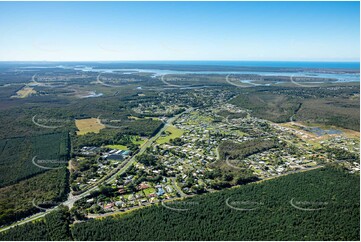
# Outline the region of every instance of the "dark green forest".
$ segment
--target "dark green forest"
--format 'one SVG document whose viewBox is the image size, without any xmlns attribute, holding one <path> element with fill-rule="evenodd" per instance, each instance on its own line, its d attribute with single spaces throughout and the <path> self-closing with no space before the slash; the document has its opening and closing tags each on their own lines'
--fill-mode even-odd
<svg viewBox="0 0 361 242">
<path fill-rule="evenodd" d="M 64 166 L 63 168 L 51 170 L 15 184 L 0 189 L 0 225 L 7 224 L 41 211 L 43 211 L 34 206 L 34 203 L 40 207 L 53 206 L 66 199 L 69 190 L 68 183 L 68 171 Z"/>
<path fill-rule="evenodd" d="M 31 223 L 27 223 L 23 225 L 15 227 L 8 232 L 0 233 L 0 241 L 18 240 L 35 241 L 39 240 L 56 241 L 67 241 L 72 239 L 69 226 L 70 220 L 70 214 L 66 208 L 63 207 L 45 216 L 45 218 Z"/>
<path fill-rule="evenodd" d="M 7 224 L 40 211 L 33 204 L 33 199 L 36 199 L 37 203 L 44 201 L 50 201 L 56 203 L 65 199 L 68 192 L 68 171 L 66 168 L 70 150 L 70 143 L 68 134 L 65 132 L 60 133 L 52 133 L 29 137 L 22 137 L 0 140 L 0 147 L 1 151 L 0 156 L 0 225 Z"/>
<path fill-rule="evenodd" d="M 183 204 L 188 204 L 189 211 L 174 211 L 161 206 L 154 206 L 136 211 L 118 218 L 108 218 L 101 220 L 95 220 L 74 225 L 73 235 L 76 240 L 359 240 L 359 176 L 347 174 L 343 171 L 335 168 L 326 168 L 287 176 L 255 184 L 255 183 L 211 194 L 203 195 L 183 200 Z M 298 210 L 289 203 L 293 199 L 298 206 L 316 209 L 311 211 Z M 255 209 L 241 211 L 233 208 L 244 208 Z M 169 206 L 178 207 L 174 204 Z"/>
<path fill-rule="evenodd" d="M 69 156 L 70 149 L 69 148 L 69 138 L 67 133 L 63 132 L 64 133 L 52 133 L 30 137 L 22 137 L 0 140 L 0 187 L 16 183 L 20 181 L 34 176 L 35 175 L 47 171 L 38 166 L 51 167 L 66 166 L 67 160 Z M 39 166 L 33 164 L 33 157 L 35 163 L 40 165 Z M 51 162 L 51 160 L 56 161 L 60 162 Z"/>
<path fill-rule="evenodd" d="M 168 207 L 188 209 L 179 211 L 169 209 L 159 204 L 115 217 L 110 217 L 99 220 L 92 220 L 81 223 L 75 223 L 71 228 L 73 240 L 292 240 L 335 240 L 358 241 L 360 232 L 359 221 L 360 217 L 359 210 L 359 175 L 349 174 L 339 167 L 328 167 L 290 175 L 257 183 L 250 184 L 209 194 L 201 195 L 176 202 L 168 203 Z M 34 240 L 71 239 L 67 230 L 68 220 L 64 220 L 64 216 L 53 216 L 56 222 L 49 227 L 47 216 L 44 221 L 17 227 L 0 235 L 0 240 Z M 62 232 L 50 232 L 55 225 Z"/>
</svg>

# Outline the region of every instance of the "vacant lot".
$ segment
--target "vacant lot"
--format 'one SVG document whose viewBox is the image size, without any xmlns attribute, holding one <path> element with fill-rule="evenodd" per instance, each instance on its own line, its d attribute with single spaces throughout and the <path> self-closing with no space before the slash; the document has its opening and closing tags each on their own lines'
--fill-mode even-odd
<svg viewBox="0 0 361 242">
<path fill-rule="evenodd" d="M 12 96 L 12 98 L 25 98 L 31 95 L 36 93 L 36 92 L 33 88 L 29 87 L 25 87 L 21 89 L 22 90 L 17 91 L 17 95 Z"/>
<path fill-rule="evenodd" d="M 323 98 L 321 99 L 312 99 L 304 100 L 301 109 L 297 113 L 295 117 L 297 121 L 307 122 L 308 123 L 319 123 L 329 125 L 333 125 L 348 129 L 359 131 L 360 119 L 360 115 L 359 98 Z"/>
<path fill-rule="evenodd" d="M 77 135 L 83 135 L 89 133 L 99 133 L 101 129 L 105 128 L 105 126 L 96 118 L 89 118 L 87 119 L 83 119 L 75 120 L 76 127 L 78 128 Z"/>
<path fill-rule="evenodd" d="M 280 88 L 272 87 L 242 90 L 242 93 L 229 102 L 243 108 L 251 110 L 251 115 L 278 123 L 287 122 L 291 120 L 304 122 L 305 123 L 313 123 L 338 126 L 344 128 L 359 131 L 360 99 L 359 90 L 359 86 L 347 86 L 345 83 L 345 86 L 310 88 Z"/>
<path fill-rule="evenodd" d="M 113 149 L 123 150 L 127 150 L 128 149 L 127 146 L 122 145 L 118 145 L 117 144 L 113 145 L 106 145 L 105 147 Z"/>
<path fill-rule="evenodd" d="M 172 139 L 178 138 L 178 137 L 182 136 L 184 132 L 181 130 L 173 126 L 169 126 L 165 131 L 165 134 L 158 138 L 156 142 L 159 144 L 162 144 L 167 143 Z"/>
<path fill-rule="evenodd" d="M 240 107 L 251 110 L 252 115 L 261 118 L 269 120 L 275 122 L 286 122 L 290 120 L 290 118 L 298 108 L 301 102 L 295 98 L 289 96 L 264 92 L 260 92 L 258 93 L 250 93 L 242 94 L 233 99 L 231 103 Z"/>
</svg>

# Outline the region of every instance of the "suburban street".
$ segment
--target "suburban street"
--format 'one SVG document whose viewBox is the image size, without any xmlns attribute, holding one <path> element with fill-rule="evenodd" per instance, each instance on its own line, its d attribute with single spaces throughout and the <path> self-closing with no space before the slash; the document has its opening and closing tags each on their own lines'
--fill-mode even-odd
<svg viewBox="0 0 361 242">
<path fill-rule="evenodd" d="M 149 147 L 159 138 L 163 131 L 183 114 L 189 112 L 194 109 L 190 108 L 187 110 L 168 119 L 164 125 L 158 132 L 158 133 L 146 141 L 141 147 L 138 153 L 130 158 L 126 160 L 121 164 L 122 168 L 117 172 L 106 179 L 100 182 L 103 184 L 108 184 L 113 182 L 116 178 L 118 176 L 122 174 L 127 171 L 136 160 L 136 157 L 144 153 L 145 150 Z M 31 216 L 15 223 L 11 225 L 1 228 L 0 232 L 7 230 L 15 226 L 27 223 L 43 217 L 51 212 L 59 206 L 54 207 L 43 212 L 38 213 Z M 72 208 L 75 202 L 87 196 L 92 192 L 98 189 L 99 182 L 98 184 L 92 187 L 80 194 L 75 196 L 70 193 L 67 201 L 63 202 L 62 205 Z"/>
</svg>

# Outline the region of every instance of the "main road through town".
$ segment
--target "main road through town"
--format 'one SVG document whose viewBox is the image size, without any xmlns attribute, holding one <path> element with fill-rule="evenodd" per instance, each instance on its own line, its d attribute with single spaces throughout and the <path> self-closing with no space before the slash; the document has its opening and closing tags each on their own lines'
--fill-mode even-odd
<svg viewBox="0 0 361 242">
<path fill-rule="evenodd" d="M 116 172 L 112 175 L 111 175 L 106 179 L 101 182 L 101 184 L 106 184 L 113 183 L 117 177 L 127 171 L 136 161 L 136 157 L 144 153 L 148 147 L 150 147 L 160 136 L 167 128 L 169 126 L 183 114 L 191 111 L 194 108 L 189 108 L 183 112 L 174 116 L 174 117 L 170 118 L 165 122 L 163 127 L 153 136 L 144 143 L 141 147 L 138 153 L 126 160 L 121 164 L 122 167 Z M 7 230 L 15 226 L 27 223 L 38 219 L 43 217 L 57 208 L 58 206 L 33 215 L 6 227 L 0 228 L 0 232 Z M 87 196 L 92 192 L 98 189 L 98 184 L 91 187 L 87 190 L 80 194 L 75 196 L 70 193 L 67 200 L 60 205 L 64 205 L 69 207 L 69 208 L 73 207 L 74 203 L 79 200 Z"/>
</svg>

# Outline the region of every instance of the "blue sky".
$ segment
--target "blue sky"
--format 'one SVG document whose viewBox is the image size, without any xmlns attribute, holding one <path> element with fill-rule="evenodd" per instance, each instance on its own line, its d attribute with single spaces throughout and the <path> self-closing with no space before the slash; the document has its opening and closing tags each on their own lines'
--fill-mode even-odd
<svg viewBox="0 0 361 242">
<path fill-rule="evenodd" d="M 360 46 L 360 10 L 359 2 L 31 2 L 0 2 L 0 60 L 78 61 L 107 60 L 237 60 L 352 61 L 359 60 Z"/>
</svg>

